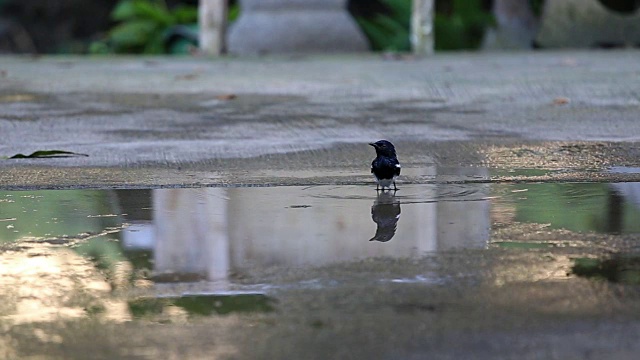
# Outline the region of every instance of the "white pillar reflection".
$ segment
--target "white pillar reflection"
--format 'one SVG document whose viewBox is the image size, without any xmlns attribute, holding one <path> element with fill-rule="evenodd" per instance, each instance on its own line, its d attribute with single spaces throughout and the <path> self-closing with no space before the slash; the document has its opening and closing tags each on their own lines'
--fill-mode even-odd
<svg viewBox="0 0 640 360">
<path fill-rule="evenodd" d="M 407 199 L 401 199 L 406 204 L 402 206 L 403 212 L 401 216 L 402 224 L 399 224 L 396 239 L 413 239 L 412 244 L 413 255 L 419 255 L 430 252 L 434 252 L 438 250 L 437 227 L 437 219 L 438 219 L 436 198 L 438 193 L 438 184 L 426 184 L 415 186 L 418 190 L 414 192 L 406 186 L 397 193 L 398 196 L 403 196 L 403 191 L 406 193 L 410 191 L 414 194 Z M 423 168 L 402 170 L 405 175 L 421 178 L 432 178 L 436 176 L 436 168 L 432 166 Z"/>
<path fill-rule="evenodd" d="M 229 190 L 230 199 L 229 210 L 229 229 L 232 247 L 232 263 L 237 266 L 242 266 L 246 262 L 268 266 L 277 264 L 298 265 L 317 265 L 377 256 L 407 257 L 415 254 L 417 248 L 428 248 L 434 239 L 419 235 L 421 228 L 436 225 L 427 223 L 429 219 L 416 219 L 410 210 L 408 215 L 402 214 L 398 222 L 398 232 L 412 233 L 406 241 L 393 241 L 383 242 L 369 241 L 376 232 L 376 224 L 372 219 L 372 206 L 376 198 L 375 188 L 361 186 L 323 187 L 240 188 Z"/>
<path fill-rule="evenodd" d="M 229 270 L 229 240 L 227 228 L 227 190 L 222 188 L 200 188 L 198 189 L 169 189 L 153 190 L 152 194 L 153 202 L 153 221 L 156 239 L 154 250 L 154 272 L 159 275 L 168 274 L 175 275 L 177 279 L 183 276 L 200 276 L 208 280 L 218 280 L 227 278 Z"/>
<path fill-rule="evenodd" d="M 224 189 L 218 188 L 153 190 L 154 268 L 156 275 L 172 274 L 178 281 L 182 275 L 188 276 L 198 275 L 207 280 L 227 279 L 230 269 L 239 270 L 245 267 L 281 265 L 287 266 L 322 265 L 371 257 L 412 257 L 455 248 L 484 248 L 489 240 L 490 222 L 488 193 L 489 184 L 439 184 L 403 185 L 396 194 L 388 193 L 378 195 L 372 186 L 265 187 Z M 469 168 L 470 174 L 449 174 L 456 176 L 486 176 L 486 170 Z M 425 169 L 425 176 L 435 175 L 435 169 Z"/>
<path fill-rule="evenodd" d="M 438 186 L 438 198 L 442 200 L 437 202 L 437 249 L 442 251 L 463 248 L 481 248 L 486 247 L 490 236 L 490 203 L 486 198 L 490 192 L 489 184 L 481 183 L 468 183 L 463 185 L 457 184 Z M 489 173 L 486 168 L 453 168 L 445 169 L 446 175 L 461 178 L 489 178 Z M 464 193 L 474 194 L 472 199 L 463 200 L 455 194 Z"/>
</svg>

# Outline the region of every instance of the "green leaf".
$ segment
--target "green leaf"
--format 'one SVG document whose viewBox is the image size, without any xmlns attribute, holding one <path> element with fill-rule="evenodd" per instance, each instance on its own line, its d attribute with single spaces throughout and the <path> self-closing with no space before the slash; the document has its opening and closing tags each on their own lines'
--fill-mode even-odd
<svg viewBox="0 0 640 360">
<path fill-rule="evenodd" d="M 234 4 L 230 4 L 228 11 L 227 21 L 230 23 L 236 20 L 239 16 L 240 12 L 240 8 L 238 4 L 236 3 Z"/>
<path fill-rule="evenodd" d="M 112 19 L 118 22 L 109 32 L 106 38 L 101 42 L 94 42 L 90 49 L 91 54 L 112 53 L 143 53 L 147 54 L 176 53 L 185 53 L 191 48 L 191 44 L 197 45 L 197 28 L 198 12 L 196 6 L 179 4 L 169 9 L 166 4 L 165 0 L 119 0 L 111 15 Z M 187 34 L 176 34 L 174 30 L 177 25 L 187 25 L 190 29 L 193 25 L 194 29 Z M 239 9 L 236 3 L 231 9 Z"/>
<path fill-rule="evenodd" d="M 189 54 L 194 47 L 197 47 L 198 43 L 198 24 L 190 24 L 188 25 L 177 25 L 170 28 L 165 32 L 163 41 L 166 48 L 170 54 Z"/>
<path fill-rule="evenodd" d="M 391 12 L 390 16 L 396 21 L 402 24 L 402 26 L 407 27 L 407 32 L 410 27 L 411 16 L 412 8 L 412 0 L 382 0 L 383 3 L 389 8 Z"/>
<path fill-rule="evenodd" d="M 145 20 L 153 20 L 163 25 L 170 25 L 175 22 L 174 17 L 167 9 L 163 2 L 148 0 L 123 0 L 117 4 L 111 14 L 111 18 L 116 21 Z"/>
<path fill-rule="evenodd" d="M 162 32 L 157 32 L 150 37 L 144 45 L 143 53 L 148 54 L 160 54 L 165 53 L 165 40 L 164 42 L 165 37 Z"/>
<path fill-rule="evenodd" d="M 111 30 L 109 37 L 116 47 L 123 47 L 144 46 L 156 29 L 156 22 L 149 20 L 137 20 L 123 23 L 118 25 Z"/>
<path fill-rule="evenodd" d="M 198 21 L 198 12 L 197 7 L 193 6 L 181 5 L 177 5 L 171 12 L 172 15 L 176 24 L 185 24 L 194 23 Z"/>
<path fill-rule="evenodd" d="M 360 26 L 370 41 L 372 50 L 399 51 L 406 51 L 410 50 L 410 23 L 412 3 L 411 0 L 379 0 L 387 10 L 365 17 L 357 17 L 357 21 Z"/>
<path fill-rule="evenodd" d="M 90 155 L 60 150 L 40 150 L 32 153 L 28 155 L 21 154 L 21 153 L 14 155 L 8 158 L 11 159 L 35 158 L 52 158 L 65 157 L 82 156 L 87 157 Z"/>
<path fill-rule="evenodd" d="M 371 44 L 371 48 L 374 50 L 383 50 L 385 47 L 387 36 L 388 35 L 384 30 L 379 28 L 374 22 L 369 19 L 363 18 L 358 18 L 357 20 L 359 24 L 365 33 L 369 40 Z"/>
<path fill-rule="evenodd" d="M 400 32 L 408 34 L 408 28 L 402 27 L 404 26 L 393 18 L 385 16 L 379 15 L 374 18 L 374 22 L 379 26 L 387 31 L 391 34 L 394 34 Z"/>
<path fill-rule="evenodd" d="M 133 1 L 120 1 L 111 13 L 111 19 L 115 21 L 125 21 L 136 17 L 135 9 L 134 8 Z"/>
<path fill-rule="evenodd" d="M 169 28 L 163 33 L 163 40 L 165 48 L 172 54 L 188 54 L 190 50 L 198 45 L 198 23 L 191 23 L 193 24 L 176 25 Z M 180 43 L 179 46 L 175 44 Z"/>
<path fill-rule="evenodd" d="M 193 50 L 194 46 L 195 45 L 191 42 L 185 39 L 180 39 L 171 43 L 168 50 L 170 54 L 181 54 L 179 55 L 189 54 L 192 48 Z"/>
<path fill-rule="evenodd" d="M 454 0 L 453 5 L 454 13 L 459 14 L 464 17 L 476 14 L 482 12 L 482 5 L 480 0 Z"/>
<path fill-rule="evenodd" d="M 171 13 L 167 10 L 165 6 L 158 2 L 140 1 L 140 0 L 133 3 L 134 10 L 137 16 L 142 19 L 148 20 L 152 20 L 164 26 L 168 26 L 174 24 L 175 22 L 174 18 Z"/>
<path fill-rule="evenodd" d="M 374 35 L 375 43 L 376 41 L 375 47 L 377 50 L 396 51 L 409 51 L 410 49 L 409 29 L 404 27 L 402 24 L 391 17 L 380 15 L 376 15 L 371 21 L 371 28 L 367 28 L 369 32 Z"/>
<path fill-rule="evenodd" d="M 94 41 L 89 45 L 89 49 L 88 50 L 90 54 L 97 55 L 109 54 L 110 53 L 110 49 L 108 45 L 105 41 Z"/>
<path fill-rule="evenodd" d="M 434 23 L 435 29 L 435 40 L 436 50 L 474 49 L 480 46 L 485 29 L 490 26 L 495 26 L 495 21 L 492 15 L 484 9 L 482 0 L 453 0 L 452 4 L 453 6 L 452 12 L 446 14 L 436 12 Z"/>
</svg>

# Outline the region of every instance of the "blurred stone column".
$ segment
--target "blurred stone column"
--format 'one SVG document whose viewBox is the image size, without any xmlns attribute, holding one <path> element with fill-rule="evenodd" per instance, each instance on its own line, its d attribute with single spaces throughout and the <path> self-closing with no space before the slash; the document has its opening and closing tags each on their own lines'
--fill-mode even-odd
<svg viewBox="0 0 640 360">
<path fill-rule="evenodd" d="M 597 0 L 555 0 L 545 2 L 541 25 L 536 41 L 541 47 L 569 47 L 622 46 L 636 45 L 640 44 L 640 11 L 626 13 L 609 10 Z"/>
<path fill-rule="evenodd" d="M 216 188 L 201 188 L 197 189 L 167 189 L 153 190 L 153 221 L 155 229 L 154 272 L 163 279 L 192 280 L 196 277 L 208 280 L 221 280 L 226 279 L 229 271 L 229 243 L 227 231 L 227 206 L 226 189 Z"/>
<path fill-rule="evenodd" d="M 529 0 L 494 0 L 492 11 L 497 23 L 497 28 L 492 28 L 488 29 L 484 40 L 483 49 L 531 49 L 538 30 L 538 21 L 531 7 Z"/>
<path fill-rule="evenodd" d="M 434 53 L 434 21 L 433 17 L 434 11 L 434 0 L 413 0 L 412 7 L 411 30 L 411 44 L 413 52 L 418 55 L 429 55 Z"/>
<path fill-rule="evenodd" d="M 202 52 L 212 55 L 221 55 L 225 49 L 225 38 L 227 22 L 226 22 L 228 10 L 227 0 L 199 0 L 198 14 L 199 22 L 199 47 Z"/>
<path fill-rule="evenodd" d="M 346 0 L 240 0 L 241 14 L 238 20 L 229 28 L 228 47 L 229 53 L 240 54 L 288 53 L 339 52 L 367 51 L 368 47 L 367 41 L 357 25 L 346 9 Z"/>
</svg>

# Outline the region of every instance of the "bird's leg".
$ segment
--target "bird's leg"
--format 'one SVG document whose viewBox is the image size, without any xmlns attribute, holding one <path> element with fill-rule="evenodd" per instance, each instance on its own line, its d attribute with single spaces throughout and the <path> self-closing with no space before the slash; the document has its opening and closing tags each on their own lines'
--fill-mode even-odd
<svg viewBox="0 0 640 360">
<path fill-rule="evenodd" d="M 395 180 L 393 183 L 394 187 L 394 191 L 397 191 L 398 189 L 396 185 Z"/>
<path fill-rule="evenodd" d="M 376 190 L 378 193 L 379 189 L 379 184 L 376 184 Z"/>
</svg>

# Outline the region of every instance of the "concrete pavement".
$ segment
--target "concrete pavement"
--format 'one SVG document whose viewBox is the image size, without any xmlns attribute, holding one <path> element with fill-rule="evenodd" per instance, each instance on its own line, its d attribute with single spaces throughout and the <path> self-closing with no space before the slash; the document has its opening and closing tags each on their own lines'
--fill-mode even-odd
<svg viewBox="0 0 640 360">
<path fill-rule="evenodd" d="M 241 183 L 254 177 L 254 169 L 292 170 L 343 167 L 345 176 L 367 173 L 372 150 L 363 145 L 374 139 L 387 138 L 399 144 L 399 153 L 405 164 L 418 167 L 435 162 L 444 165 L 476 165 L 500 159 L 487 153 L 499 147 L 514 148 L 526 143 L 538 145 L 550 141 L 578 142 L 597 141 L 607 145 L 594 148 L 600 155 L 580 158 L 568 151 L 562 158 L 583 169 L 607 164 L 610 157 L 624 158 L 624 164 L 634 164 L 636 143 L 640 138 L 640 66 L 638 50 L 621 51 L 557 51 L 551 52 L 442 54 L 423 59 L 388 59 L 374 55 L 341 57 L 223 58 L 156 58 L 0 57 L 0 131 L 4 134 L 0 155 L 57 149 L 86 153 L 88 157 L 38 160 L 2 160 L 0 166 L 13 169 L 0 177 L 1 185 L 55 185 L 55 181 L 32 182 L 34 168 L 45 178 L 57 175 L 49 166 L 72 168 L 64 171 L 79 185 L 118 185 L 117 179 L 98 170 L 105 167 L 142 171 L 133 177 L 139 185 Z M 549 164 L 543 151 L 540 156 L 527 156 L 532 163 L 520 163 L 521 168 Z M 359 178 L 342 178 L 344 182 L 358 182 Z M 178 171 L 191 168 L 191 174 Z"/>
</svg>

